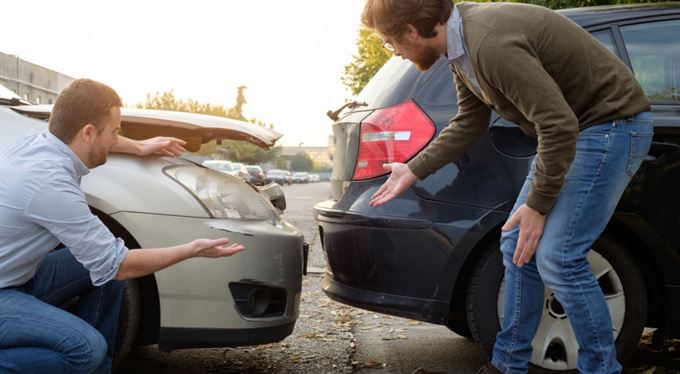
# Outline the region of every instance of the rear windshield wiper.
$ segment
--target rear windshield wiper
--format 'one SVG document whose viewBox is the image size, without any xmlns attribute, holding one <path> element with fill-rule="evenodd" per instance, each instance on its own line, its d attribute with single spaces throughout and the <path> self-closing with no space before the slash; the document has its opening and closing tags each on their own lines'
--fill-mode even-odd
<svg viewBox="0 0 680 374">
<path fill-rule="evenodd" d="M 349 102 L 348 102 L 343 105 L 338 109 L 334 111 L 330 110 L 326 113 L 328 117 L 334 121 L 337 121 L 339 118 L 339 114 L 346 108 L 353 109 L 360 106 L 367 106 L 369 105 L 365 102 L 359 102 L 354 100 Z"/>
<path fill-rule="evenodd" d="M 19 98 L 14 97 L 10 99 L 4 98 L 0 98 L 0 105 L 16 106 L 21 105 L 29 105 L 33 104 L 32 102 Z"/>
</svg>

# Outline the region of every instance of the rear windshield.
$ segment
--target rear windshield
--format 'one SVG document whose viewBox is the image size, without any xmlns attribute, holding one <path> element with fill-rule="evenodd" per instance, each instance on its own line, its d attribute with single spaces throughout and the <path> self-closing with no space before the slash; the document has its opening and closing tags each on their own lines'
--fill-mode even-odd
<svg viewBox="0 0 680 374">
<path fill-rule="evenodd" d="M 356 98 L 357 101 L 367 103 L 369 108 L 377 108 L 395 105 L 404 101 L 410 97 L 414 89 L 414 84 L 421 73 L 415 67 L 412 63 L 395 56 L 390 59 L 384 65 L 369 82 L 359 94 Z"/>
<path fill-rule="evenodd" d="M 446 58 L 443 55 L 431 68 L 424 72 L 419 71 L 414 64 L 407 60 L 395 56 L 388 60 L 384 65 L 369 82 L 359 94 L 355 100 L 359 102 L 364 102 L 368 104 L 367 109 L 382 108 L 399 104 L 414 96 L 414 93 L 421 87 L 423 82 L 428 79 L 439 70 L 440 66 L 445 65 Z"/>
</svg>

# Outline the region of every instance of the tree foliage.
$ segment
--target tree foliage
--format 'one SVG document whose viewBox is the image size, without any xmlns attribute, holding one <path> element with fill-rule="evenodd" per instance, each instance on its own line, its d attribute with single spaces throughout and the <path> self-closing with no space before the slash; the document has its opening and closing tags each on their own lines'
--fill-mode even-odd
<svg viewBox="0 0 680 374">
<path fill-rule="evenodd" d="M 303 152 L 297 152 L 291 161 L 291 170 L 300 171 L 312 171 L 314 168 L 314 162 L 307 153 Z"/>
<path fill-rule="evenodd" d="M 253 126 L 261 126 L 273 129 L 273 124 L 256 119 L 248 120 L 243 114 L 243 106 L 247 103 L 244 93 L 246 86 L 238 86 L 237 91 L 236 103 L 233 107 L 227 108 L 219 104 L 201 103 L 190 98 L 185 100 L 175 97 L 173 90 L 161 93 L 147 94 L 146 102 L 136 104 L 135 108 L 167 110 L 205 114 L 218 116 L 251 122 Z M 269 150 L 264 150 L 252 144 L 242 141 L 224 140 L 220 146 L 214 141 L 204 144 L 196 154 L 204 156 L 209 156 L 219 152 L 227 159 L 251 164 L 264 163 L 277 158 L 281 152 L 281 147 L 275 147 Z"/>
<path fill-rule="evenodd" d="M 505 1 L 538 5 L 553 9 L 562 9 L 593 6 L 606 5 L 619 5 L 624 4 L 647 3 L 651 3 L 664 2 L 664 0 L 503 0 Z M 501 2 L 503 1 L 489 0 L 467 0 L 465 1 L 484 2 Z"/>
<path fill-rule="evenodd" d="M 378 35 L 371 30 L 361 27 L 357 41 L 357 52 L 353 57 L 353 61 L 344 67 L 344 73 L 341 78 L 342 83 L 355 95 L 359 93 L 368 82 L 392 55 L 391 53 L 382 47 L 382 41 Z M 560 9 L 591 6 L 642 3 L 650 3 L 671 1 L 673 0 L 506 0 L 512 2 L 525 3 L 543 6 L 552 9 Z M 492 0 L 467 0 L 465 1 L 484 2 L 500 2 L 505 0 L 498 1 Z"/>
<path fill-rule="evenodd" d="M 361 27 L 357 41 L 357 53 L 353 57 L 354 61 L 344 67 L 344 73 L 341 79 L 342 83 L 349 88 L 354 95 L 358 94 L 366 84 L 387 60 L 391 57 L 391 53 L 382 47 L 382 41 L 378 35 L 371 30 Z"/>
</svg>

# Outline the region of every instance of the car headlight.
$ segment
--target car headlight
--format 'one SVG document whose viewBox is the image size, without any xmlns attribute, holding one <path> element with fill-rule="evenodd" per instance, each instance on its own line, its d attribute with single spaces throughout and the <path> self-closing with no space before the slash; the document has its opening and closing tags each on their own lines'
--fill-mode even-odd
<svg viewBox="0 0 680 374">
<path fill-rule="evenodd" d="M 191 192 L 214 218 L 222 218 L 252 220 L 264 220 L 276 226 L 280 217 L 270 202 L 239 178 L 206 168 L 190 165 L 168 166 L 163 170 L 165 174 L 177 182 Z"/>
</svg>

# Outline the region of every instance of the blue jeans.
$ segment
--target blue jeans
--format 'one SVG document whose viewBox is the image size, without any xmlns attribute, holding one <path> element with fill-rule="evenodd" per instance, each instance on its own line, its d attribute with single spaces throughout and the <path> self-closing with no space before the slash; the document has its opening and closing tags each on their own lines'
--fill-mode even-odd
<svg viewBox="0 0 680 374">
<path fill-rule="evenodd" d="M 492 364 L 504 373 L 526 373 L 532 353 L 532 341 L 539 325 L 545 302 L 544 285 L 554 290 L 556 298 L 564 309 L 579 346 L 577 364 L 578 373 L 620 373 L 622 368 L 617 360 L 610 314 L 601 289 L 587 261 L 587 254 L 608 223 L 626 186 L 641 164 L 651 145 L 653 127 L 651 113 L 645 112 L 628 119 L 599 124 L 581 131 L 576 146 L 576 154 L 556 202 L 547 217 L 543 233 L 532 261 L 519 268 L 512 263 L 519 232 L 518 226 L 501 235 L 501 248 L 505 270 L 505 298 L 504 319 L 493 350 Z M 513 213 L 525 202 L 530 189 L 535 165 L 531 169 L 513 209 Z"/>
<path fill-rule="evenodd" d="M 115 344 L 117 324 L 125 282 L 111 281 L 99 287 L 93 287 L 88 272 L 66 249 L 60 249 L 50 253 L 39 267 L 34 277 L 24 286 L 0 289 L 0 373 L 110 373 Z M 79 301 L 72 314 L 57 307 L 77 297 Z"/>
</svg>

